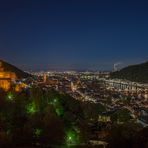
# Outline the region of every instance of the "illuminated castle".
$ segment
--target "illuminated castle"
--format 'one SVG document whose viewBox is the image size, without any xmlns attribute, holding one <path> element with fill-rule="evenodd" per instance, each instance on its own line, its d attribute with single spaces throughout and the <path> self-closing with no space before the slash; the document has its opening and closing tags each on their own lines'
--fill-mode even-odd
<svg viewBox="0 0 148 148">
<path fill-rule="evenodd" d="M 12 82 L 13 81 L 17 79 L 16 74 L 14 72 L 4 71 L 3 65 L 1 61 L 0 62 L 0 88 L 6 91 L 7 91 L 11 88 Z"/>
</svg>

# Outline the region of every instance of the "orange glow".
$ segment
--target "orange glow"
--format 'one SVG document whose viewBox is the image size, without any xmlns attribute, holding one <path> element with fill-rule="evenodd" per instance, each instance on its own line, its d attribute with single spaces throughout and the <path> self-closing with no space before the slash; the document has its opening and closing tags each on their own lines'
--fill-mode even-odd
<svg viewBox="0 0 148 148">
<path fill-rule="evenodd" d="M 23 91 L 21 90 L 27 86 L 25 83 L 23 83 L 21 84 L 16 85 L 15 90 L 17 92 Z"/>
<path fill-rule="evenodd" d="M 15 73 L 11 72 L 0 72 L 0 80 L 2 77 L 2 79 L 6 78 L 4 79 L 8 79 L 15 80 L 16 78 L 16 77 Z"/>
<path fill-rule="evenodd" d="M 17 79 L 16 74 L 12 72 L 4 71 L 4 68 L 2 67 L 2 63 L 0 63 L 0 88 L 5 89 L 3 90 L 8 91 L 11 87 L 12 81 Z"/>
<path fill-rule="evenodd" d="M 47 76 L 45 72 L 43 77 L 45 78 L 43 78 L 45 83 L 46 83 L 47 79 Z"/>
<path fill-rule="evenodd" d="M 5 89 L 3 90 L 8 91 L 10 89 L 11 85 L 11 81 L 8 79 L 0 79 L 0 88 Z"/>
</svg>

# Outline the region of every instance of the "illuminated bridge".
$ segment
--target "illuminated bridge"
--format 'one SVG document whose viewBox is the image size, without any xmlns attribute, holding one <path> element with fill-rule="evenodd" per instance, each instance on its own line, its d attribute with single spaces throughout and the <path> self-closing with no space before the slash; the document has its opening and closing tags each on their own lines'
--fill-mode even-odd
<svg viewBox="0 0 148 148">
<path fill-rule="evenodd" d="M 104 84 L 107 86 L 117 89 L 123 90 L 136 91 L 142 90 L 143 91 L 147 91 L 148 89 L 148 84 L 143 84 L 129 81 L 125 81 L 118 79 L 104 79 Z"/>
</svg>

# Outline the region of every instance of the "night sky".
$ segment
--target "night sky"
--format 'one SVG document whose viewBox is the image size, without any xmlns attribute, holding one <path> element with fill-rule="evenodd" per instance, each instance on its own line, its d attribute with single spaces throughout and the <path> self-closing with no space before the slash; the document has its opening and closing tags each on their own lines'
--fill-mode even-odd
<svg viewBox="0 0 148 148">
<path fill-rule="evenodd" d="M 139 63 L 148 60 L 148 2 L 141 0 L 100 0 L 0 0 L 0 58 L 9 62 L 25 70 L 55 69 L 59 70 L 70 69 L 75 69 L 82 70 L 86 69 L 93 70 L 112 70 L 113 63 L 120 62 L 124 65 Z"/>
</svg>

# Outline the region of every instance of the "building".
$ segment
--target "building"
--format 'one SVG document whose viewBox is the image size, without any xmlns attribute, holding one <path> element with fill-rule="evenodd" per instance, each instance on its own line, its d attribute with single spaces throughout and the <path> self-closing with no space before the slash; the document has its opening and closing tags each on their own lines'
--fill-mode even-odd
<svg viewBox="0 0 148 148">
<path fill-rule="evenodd" d="M 0 64 L 0 88 L 6 91 L 7 91 L 11 88 L 12 84 L 12 81 L 16 80 L 17 78 L 15 73 L 14 72 L 4 71 L 4 69 L 1 61 Z"/>
<path fill-rule="evenodd" d="M 99 115 L 98 120 L 100 122 L 111 122 L 110 116 L 104 115 Z"/>
<path fill-rule="evenodd" d="M 47 74 L 45 72 L 43 75 L 43 80 L 45 84 L 47 80 Z"/>
</svg>

